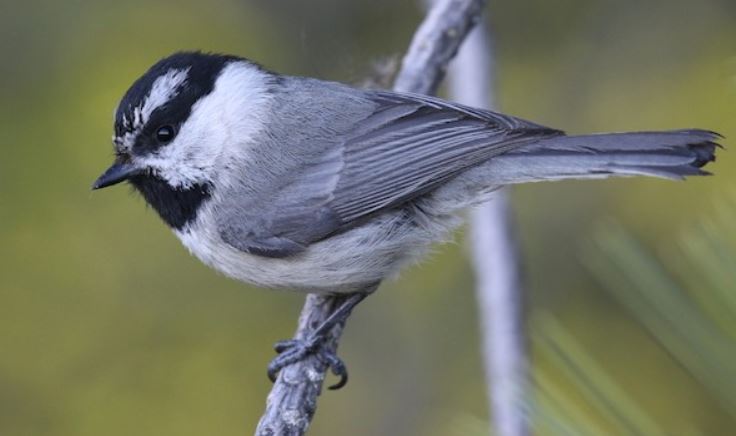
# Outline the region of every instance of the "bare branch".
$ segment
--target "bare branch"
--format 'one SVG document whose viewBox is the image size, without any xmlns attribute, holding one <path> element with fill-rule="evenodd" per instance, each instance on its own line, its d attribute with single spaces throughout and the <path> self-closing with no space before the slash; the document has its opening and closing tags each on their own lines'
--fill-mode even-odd
<svg viewBox="0 0 736 436">
<path fill-rule="evenodd" d="M 327 369 L 327 365 L 315 357 L 311 356 L 282 370 L 268 397 L 266 410 L 260 421 L 255 434 L 261 436 L 273 436 L 280 435 L 289 436 L 304 435 L 316 410 L 317 398 L 320 393 Z M 307 298 L 299 319 L 297 330 L 295 335 L 295 339 L 304 339 L 308 337 L 310 332 L 323 323 L 340 304 L 342 298 L 335 296 L 324 296 L 311 293 Z M 331 331 L 331 339 L 324 345 L 335 352 L 343 326 L 338 326 Z"/>
<path fill-rule="evenodd" d="M 458 50 L 465 37 L 480 18 L 486 0 L 436 0 L 423 22 L 415 33 L 409 49 L 402 62 L 402 67 L 395 82 L 394 91 L 409 92 L 427 94 L 434 94 L 445 73 L 447 66 Z"/>
<path fill-rule="evenodd" d="M 527 372 L 528 366 L 524 333 L 523 296 L 518 260 L 518 252 L 506 188 L 496 192 L 490 201 L 474 210 L 471 216 L 471 235 L 473 247 L 473 257 L 477 282 L 476 286 L 483 343 L 483 355 L 493 420 L 497 436 L 521 436 L 529 434 L 526 402 Z"/>
<path fill-rule="evenodd" d="M 518 252 L 506 187 L 494 192 L 490 201 L 474 209 L 471 214 L 470 238 L 473 250 L 473 261 L 477 282 L 476 286 L 483 343 L 483 355 L 492 420 L 496 436 L 524 436 L 529 434 L 527 418 L 524 408 L 524 390 L 526 383 L 527 361 L 523 331 L 522 298 L 523 294 Z M 477 107 L 493 108 L 494 90 L 494 63 L 490 32 L 481 24 L 474 29 L 463 44 L 457 57 L 451 66 L 448 81 L 450 93 L 457 102 Z"/>
<path fill-rule="evenodd" d="M 466 35 L 477 21 L 485 1 L 481 0 L 437 0 L 417 31 L 405 56 L 393 90 L 429 94 L 434 93 L 444 75 L 446 66 L 455 54 Z M 327 369 L 326 365 L 313 356 L 282 369 L 268 397 L 265 411 L 256 430 L 256 436 L 296 436 L 305 434 L 316 410 L 317 398 L 320 393 Z M 305 338 L 332 314 L 344 297 L 309 295 L 301 314 L 295 338 Z M 337 348 L 343 325 L 332 330 L 332 336 L 326 345 L 333 351 Z"/>
</svg>

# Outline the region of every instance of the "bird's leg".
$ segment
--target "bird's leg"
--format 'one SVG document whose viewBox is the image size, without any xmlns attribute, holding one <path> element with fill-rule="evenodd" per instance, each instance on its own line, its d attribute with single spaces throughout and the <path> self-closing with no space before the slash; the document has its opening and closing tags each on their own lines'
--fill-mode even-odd
<svg viewBox="0 0 736 436">
<path fill-rule="evenodd" d="M 277 342 L 273 347 L 278 354 L 270 363 L 268 367 L 268 375 L 272 382 L 276 380 L 278 373 L 287 366 L 313 355 L 326 364 L 333 374 L 340 377 L 340 381 L 329 388 L 333 390 L 341 388 L 347 383 L 348 377 L 347 369 L 341 359 L 331 350 L 324 346 L 333 328 L 344 323 L 356 305 L 368 296 L 370 292 L 361 292 L 345 296 L 339 304 L 324 322 L 311 332 L 303 339 L 292 339 Z"/>
</svg>

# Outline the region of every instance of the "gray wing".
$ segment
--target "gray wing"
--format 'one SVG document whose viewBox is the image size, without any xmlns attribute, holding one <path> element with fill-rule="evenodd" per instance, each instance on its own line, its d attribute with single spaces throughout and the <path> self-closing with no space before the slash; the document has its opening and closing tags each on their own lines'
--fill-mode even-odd
<svg viewBox="0 0 736 436">
<path fill-rule="evenodd" d="M 242 229 L 235 220 L 220 232 L 226 242 L 244 251 L 269 257 L 285 257 L 299 253 L 312 243 L 350 228 L 365 219 L 382 211 L 397 207 L 435 189 L 460 173 L 495 156 L 524 144 L 563 133 L 521 119 L 455 104 L 425 96 L 375 91 L 364 94 L 376 105 L 370 115 L 361 119 L 331 147 L 300 168 L 270 201 L 269 206 L 258 220 L 257 231 L 252 228 Z"/>
</svg>

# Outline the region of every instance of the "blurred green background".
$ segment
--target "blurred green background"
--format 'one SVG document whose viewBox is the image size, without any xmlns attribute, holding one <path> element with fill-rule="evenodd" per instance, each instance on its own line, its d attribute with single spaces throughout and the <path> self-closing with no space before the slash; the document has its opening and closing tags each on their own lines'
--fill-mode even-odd
<svg viewBox="0 0 736 436">
<path fill-rule="evenodd" d="M 357 83 L 370 76 L 376 62 L 402 54 L 422 14 L 414 2 L 329 0 L 104 1 L 1 0 L 0 5 L 0 145 L 0 435 L 242 435 L 254 430 L 271 385 L 264 374 L 274 341 L 291 336 L 303 296 L 254 289 L 219 276 L 191 257 L 151 210 L 125 187 L 90 194 L 89 185 L 111 160 L 111 113 L 126 88 L 154 61 L 178 49 L 200 49 L 240 54 L 278 71 Z M 538 434 L 624 434 L 729 435 L 736 424 L 736 358 L 736 236 L 736 156 L 726 149 L 710 168 L 717 176 L 679 183 L 647 179 L 557 183 L 517 187 L 514 199 L 526 271 L 536 404 L 531 411 Z M 490 2 L 490 23 L 496 38 L 500 110 L 573 132 L 702 127 L 736 138 L 736 3 L 732 0 L 499 0 Z M 323 394 L 311 433 L 323 435 L 482 435 L 488 421 L 472 277 L 463 243 L 447 245 L 362 304 L 349 323 L 340 351 L 353 376 L 346 390 Z"/>
</svg>

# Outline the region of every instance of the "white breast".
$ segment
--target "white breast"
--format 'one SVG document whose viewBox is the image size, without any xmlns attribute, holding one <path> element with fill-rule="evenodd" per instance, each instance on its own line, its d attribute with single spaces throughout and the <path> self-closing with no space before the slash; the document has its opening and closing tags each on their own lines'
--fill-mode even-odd
<svg viewBox="0 0 736 436">
<path fill-rule="evenodd" d="M 253 255 L 242 252 L 225 243 L 220 237 L 212 215 L 212 203 L 203 206 L 196 221 L 176 233 L 184 245 L 201 261 L 228 276 L 245 282 L 271 288 L 285 288 L 299 291 L 320 293 L 327 292 L 354 292 L 369 284 L 377 282 L 393 274 L 408 261 L 415 260 L 424 253 L 428 245 L 446 235 L 448 229 L 457 224 L 457 220 L 444 220 L 440 225 L 419 226 L 399 211 L 386 213 L 362 226 L 312 245 L 303 253 L 286 259 L 276 259 Z"/>
</svg>

